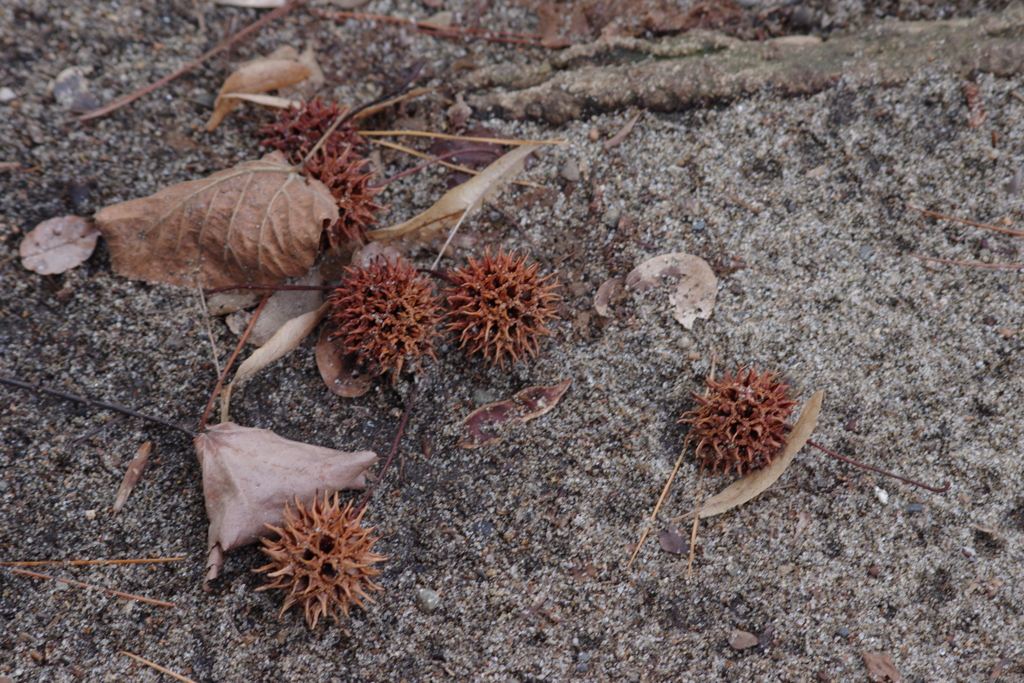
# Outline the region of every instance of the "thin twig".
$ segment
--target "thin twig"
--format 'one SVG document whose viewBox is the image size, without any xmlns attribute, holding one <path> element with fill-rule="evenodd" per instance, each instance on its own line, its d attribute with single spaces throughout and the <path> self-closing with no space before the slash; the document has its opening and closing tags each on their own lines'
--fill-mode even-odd
<svg viewBox="0 0 1024 683">
<path fill-rule="evenodd" d="M 431 159 L 431 156 L 409 147 L 396 143 L 388 142 L 381 140 L 373 140 L 372 142 L 379 145 L 425 159 Z M 460 165 L 447 162 L 443 160 L 436 162 L 448 168 L 473 175 L 479 174 L 479 172 Z"/>
<path fill-rule="evenodd" d="M 402 94 L 366 107 L 353 114 L 352 119 L 355 120 L 371 116 L 396 104 L 427 94 L 438 91 L 440 88 L 431 88 L 419 87 Z"/>
<path fill-rule="evenodd" d="M 423 137 L 471 142 L 495 144 L 512 146 L 533 145 L 569 145 L 568 141 L 554 140 L 522 140 L 498 138 L 453 135 L 424 131 L 402 130 L 378 131 L 365 131 L 361 130 L 357 133 L 362 136 L 373 137 L 383 137 L 400 136 Z"/>
<path fill-rule="evenodd" d="M 156 90 L 196 67 L 250 34 L 260 29 L 272 21 L 288 13 L 298 4 L 299 0 L 289 0 L 285 5 L 274 10 L 232 36 L 222 41 L 216 46 L 196 60 L 169 75 L 154 82 L 134 92 L 116 99 L 104 106 L 77 117 L 78 122 L 82 122 L 106 115 Z"/>
<path fill-rule="evenodd" d="M 744 208 L 756 214 L 760 214 L 761 210 L 754 207 L 735 196 L 727 192 L 723 192 L 724 196 Z"/>
<path fill-rule="evenodd" d="M 260 284 L 252 284 L 248 285 L 229 285 L 203 290 L 206 295 L 227 291 L 240 290 L 293 291 L 324 291 L 336 289 L 336 285 L 282 285 Z"/>
<path fill-rule="evenodd" d="M 457 231 L 471 211 L 475 208 L 477 202 L 475 201 L 464 210 L 456 223 L 449 232 L 447 237 L 431 267 L 432 270 L 436 270 L 445 252 L 449 246 Z"/>
<path fill-rule="evenodd" d="M 997 269 L 1020 269 L 1024 268 L 1024 264 L 995 264 L 973 261 L 963 261 L 926 256 L 915 254 L 910 254 L 910 256 L 923 260 L 956 265 L 983 267 Z"/>
<path fill-rule="evenodd" d="M 498 42 L 539 46 L 541 36 L 537 34 L 531 34 L 495 31 L 454 26 L 441 27 L 424 22 L 382 15 L 336 11 L 328 11 L 310 8 L 310 13 L 318 18 L 338 21 L 344 19 L 366 20 L 410 26 L 416 29 L 439 37 L 454 38 L 479 38 L 493 42 Z"/>
<path fill-rule="evenodd" d="M 173 603 L 166 602 L 111 589 L 96 585 L 69 579 L 65 579 L 46 574 L 23 569 L 15 567 L 11 569 L 11 573 L 21 574 L 35 578 L 58 581 L 59 582 L 83 588 L 92 588 L 97 590 L 106 594 L 165 607 L 176 607 Z"/>
<path fill-rule="evenodd" d="M 70 445 L 68 450 L 95 436 L 104 430 L 115 425 L 126 418 L 126 415 L 122 414 L 118 414 L 106 422 L 90 430 L 81 436 L 73 440 Z"/>
<path fill-rule="evenodd" d="M 903 482 L 937 493 L 942 493 L 947 491 L 951 488 L 951 483 L 947 482 L 943 487 L 934 487 L 912 479 L 904 477 L 852 459 L 830 450 L 808 439 L 807 444 L 820 450 L 829 455 L 847 463 L 894 478 Z"/>
<path fill-rule="evenodd" d="M 698 523 L 700 518 L 700 514 L 695 514 L 691 530 L 691 536 L 689 544 L 689 548 L 687 570 L 687 580 L 690 580 L 692 573 L 693 561 L 695 553 L 695 549 L 698 530 Z M 699 510 L 703 496 L 703 487 L 700 487 L 695 509 Z M 704 471 L 703 463 L 698 478 L 698 483 L 701 481 Z"/>
<path fill-rule="evenodd" d="M 60 565 L 78 566 L 91 565 L 145 564 L 183 561 L 188 558 L 183 557 L 167 557 L 163 558 L 141 559 L 90 560 L 59 560 L 37 561 L 12 561 L 0 562 L 0 566 L 18 566 L 22 567 L 29 566 Z"/>
<path fill-rule="evenodd" d="M 127 651 L 119 650 L 119 654 L 125 655 L 142 663 L 160 672 L 170 676 L 184 683 L 197 683 L 189 678 L 169 670 L 164 667 L 132 653 Z"/>
<path fill-rule="evenodd" d="M 1024 231 L 1018 231 L 980 223 L 954 217 L 924 209 L 907 203 L 907 207 L 933 217 L 950 220 L 975 227 L 978 227 L 1016 236 L 1024 236 Z"/>
<path fill-rule="evenodd" d="M 399 447 L 400 442 L 408 422 L 418 391 L 418 384 L 414 383 L 411 390 L 407 405 L 394 440 L 390 453 L 380 473 L 372 485 L 368 488 L 360 502 L 353 512 L 353 516 L 357 516 L 365 507 L 373 493 L 384 477 Z"/>
<path fill-rule="evenodd" d="M 215 400 L 219 393 L 225 379 L 233 364 L 247 340 L 253 328 L 270 296 L 269 294 L 265 294 L 261 300 L 240 340 L 222 372 L 206 406 L 199 424 L 200 433 L 206 429 L 206 422 Z"/>
<path fill-rule="evenodd" d="M 85 404 L 87 406 L 111 410 L 134 417 L 163 425 L 184 433 L 194 438 L 197 434 L 177 424 L 161 418 L 141 413 L 120 405 L 89 399 L 78 395 L 52 389 L 36 384 L 22 381 L 4 376 L 0 376 L 0 383 L 36 392 L 50 395 Z"/>
<path fill-rule="evenodd" d="M 195 283 L 198 291 L 197 298 L 201 315 L 203 319 L 211 346 L 212 350 L 212 355 L 216 373 L 219 377 L 221 370 L 219 360 L 219 351 L 217 347 L 210 322 L 210 315 L 198 276 Z"/>
</svg>

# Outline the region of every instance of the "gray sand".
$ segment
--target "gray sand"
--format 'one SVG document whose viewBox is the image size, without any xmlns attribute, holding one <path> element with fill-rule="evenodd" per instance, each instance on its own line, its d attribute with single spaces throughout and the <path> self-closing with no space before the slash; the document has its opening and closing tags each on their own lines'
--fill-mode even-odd
<svg viewBox="0 0 1024 683">
<path fill-rule="evenodd" d="M 199 681 L 867 681 L 862 652 L 889 652 L 904 681 L 985 681 L 1005 656 L 1001 681 L 1024 680 L 1021 566 L 1024 510 L 1021 277 L 1017 271 L 925 264 L 910 253 L 993 262 L 1017 261 L 1018 238 L 921 216 L 909 203 L 992 224 L 1008 216 L 1019 230 L 1024 199 L 1003 190 L 1024 157 L 1020 78 L 977 77 L 988 121 L 969 129 L 961 79 L 937 63 L 898 88 L 840 84 L 810 98 L 782 98 L 767 92 L 715 108 L 646 115 L 626 141 L 608 153 L 587 133 L 617 130 L 632 112 L 605 114 L 556 128 L 490 119 L 483 123 L 512 137 L 563 137 L 571 145 L 551 148 L 522 177 L 551 191 L 510 190 L 497 200 L 524 231 L 487 209 L 465 231 L 485 244 L 528 250 L 566 283 L 565 317 L 539 360 L 502 374 L 447 347 L 416 407 L 403 448 L 403 480 L 391 473 L 369 511 L 387 561 L 379 603 L 311 633 L 296 609 L 279 619 L 280 595 L 256 591 L 263 555 L 251 546 L 231 554 L 210 595 L 201 591 L 207 525 L 194 451 L 182 435 L 128 418 L 78 442 L 111 414 L 0 387 L 0 560 L 185 556 L 186 562 L 137 567 L 51 568 L 52 573 L 176 603 L 172 610 L 0 572 L 0 673 L 17 681 L 167 680 L 116 652 L 131 651 Z M 18 104 L 0 105 L 0 161 L 21 161 L 23 171 L 0 175 L 0 261 L 15 254 L 22 234 L 41 220 L 133 198 L 258 155 L 253 130 L 267 116 L 246 107 L 210 135 L 200 130 L 228 63 L 221 57 L 115 115 L 85 126 L 60 124 L 68 114 L 45 93 L 47 80 L 69 65 L 93 65 L 93 93 L 104 102 L 167 73 L 255 14 L 226 8 L 207 12 L 208 35 L 197 36 L 190 4 L 19 5 L 0 8 L 0 85 L 15 89 Z M 0 269 L 0 372 L 155 413 L 194 427 L 215 380 L 209 342 L 192 293 L 115 277 L 103 245 L 85 265 L 62 277 L 37 276 L 10 259 Z M 753 363 L 785 373 L 801 403 L 820 388 L 826 399 L 814 440 L 850 456 L 952 489 L 935 495 L 804 450 L 772 491 L 733 511 L 701 523 L 694 571 L 650 539 L 631 570 L 625 563 L 680 450 L 686 429 L 678 423 L 716 355 L 720 368 Z M 251 382 L 233 402 L 233 419 L 298 440 L 349 450 L 387 451 L 409 390 L 382 382 L 362 399 L 338 399 L 325 390 L 309 342 Z M 301 12 L 232 52 L 234 61 L 316 39 L 331 93 L 350 102 L 379 94 L 378 77 L 427 54 L 438 85 L 452 61 L 474 52 L 482 65 L 533 54 L 489 44 L 461 45 L 395 29 L 317 22 Z M 748 266 L 722 278 L 715 314 L 688 332 L 672 319 L 665 288 L 623 298 L 619 317 L 603 323 L 591 309 L 596 287 L 652 256 L 676 250 Z M 457 448 L 458 422 L 479 401 L 567 378 L 574 384 L 557 409 L 478 452 Z M 389 187 L 387 225 L 422 210 L 444 191 L 444 172 L 429 170 Z M 661 515 L 675 518 L 729 479 L 698 479 L 698 463 L 687 457 Z M 109 511 L 127 462 L 147 438 L 157 451 L 121 515 Z M 437 95 L 409 111 L 437 131 L 446 104 Z M 522 8 L 485 14 L 484 24 L 530 29 Z M 441 593 L 441 609 L 430 616 L 416 610 L 415 593 L 425 587 Z M 763 644 L 738 652 L 726 640 L 734 629 L 765 635 Z M 218 318 L 213 325 L 222 360 L 237 340 Z M 581 180 L 565 192 L 560 172 L 570 158 L 581 167 Z M 88 201 L 72 206 L 68 183 L 91 181 Z M 388 176 L 410 163 L 387 153 Z"/>
</svg>

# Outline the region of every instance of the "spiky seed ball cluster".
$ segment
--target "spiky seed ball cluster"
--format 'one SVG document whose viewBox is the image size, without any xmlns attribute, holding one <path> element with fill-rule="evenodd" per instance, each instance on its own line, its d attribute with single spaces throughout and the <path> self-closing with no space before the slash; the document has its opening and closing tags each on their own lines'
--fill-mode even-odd
<svg viewBox="0 0 1024 683">
<path fill-rule="evenodd" d="M 328 299 L 330 306 L 329 319 L 337 329 L 329 336 L 344 345 L 347 353 L 356 354 L 359 362 L 371 373 L 377 375 L 393 370 L 393 382 L 405 367 L 418 364 L 420 357 L 426 355 L 436 360 L 433 343 L 438 334 L 437 327 L 441 319 L 438 303 L 432 292 L 432 281 L 419 276 L 415 268 L 401 260 L 397 266 L 380 258 L 367 267 L 351 268 Z"/>
<path fill-rule="evenodd" d="M 340 212 L 338 221 L 328 229 L 328 237 L 332 246 L 353 241 L 365 242 L 366 232 L 377 225 L 376 214 L 384 208 L 372 199 L 381 190 L 370 184 L 375 175 L 370 170 L 367 158 L 367 144 L 349 121 L 340 125 L 305 167 L 305 174 L 324 183 L 334 196 Z M 337 117 L 344 114 L 336 102 L 326 106 L 318 96 L 300 108 L 280 110 L 275 122 L 262 127 L 259 131 L 264 146 L 283 151 L 291 164 L 300 164 Z"/>
<path fill-rule="evenodd" d="M 257 569 L 253 572 L 267 572 L 270 583 L 256 590 L 281 589 L 287 593 L 280 617 L 295 604 L 302 604 L 308 625 L 315 629 L 320 618 L 328 615 L 340 624 L 337 608 L 348 618 L 350 605 L 365 607 L 363 600 L 376 603 L 367 592 L 384 590 L 371 579 L 382 572 L 369 566 L 388 558 L 370 551 L 378 538 L 370 536 L 376 527 L 362 528 L 361 521 L 366 508 L 354 515 L 351 500 L 343 509 L 339 507 L 338 493 L 331 502 L 325 491 L 321 502 L 317 494 L 308 510 L 296 497 L 295 513 L 287 504 L 284 512 L 285 524 L 282 528 L 266 525 L 279 536 L 276 540 L 264 539 L 261 550 L 270 557 L 271 563 Z"/>
<path fill-rule="evenodd" d="M 796 404 L 787 395 L 788 386 L 778 380 L 778 373 L 758 373 L 757 369 L 739 366 L 734 377 L 727 372 L 719 383 L 707 377 L 708 395 L 693 394 L 699 405 L 695 410 L 685 413 L 679 421 L 692 424 L 691 430 L 685 440 L 697 442 L 695 454 L 711 472 L 735 472 L 740 475 L 767 467 L 781 452 L 786 442 L 786 420 Z"/>
<path fill-rule="evenodd" d="M 499 364 L 504 371 L 506 358 L 513 363 L 526 355 L 536 356 L 539 350 L 539 338 L 552 334 L 545 324 L 557 317 L 557 306 L 561 299 L 555 292 L 558 282 L 547 282 L 553 276 L 537 277 L 539 264 L 527 265 L 525 255 L 518 258 L 515 252 L 506 254 L 501 250 L 493 257 L 488 248 L 481 262 L 469 257 L 467 267 L 455 269 L 448 274 L 455 287 L 445 290 L 450 308 L 448 329 L 459 336 L 460 346 L 469 354 L 481 353 L 491 365 Z"/>
</svg>

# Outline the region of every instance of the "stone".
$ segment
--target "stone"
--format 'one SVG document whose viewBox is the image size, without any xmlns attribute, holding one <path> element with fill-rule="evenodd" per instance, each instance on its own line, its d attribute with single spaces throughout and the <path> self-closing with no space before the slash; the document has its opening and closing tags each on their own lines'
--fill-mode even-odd
<svg viewBox="0 0 1024 683">
<path fill-rule="evenodd" d="M 415 596 L 415 603 L 417 608 L 424 614 L 432 614 L 437 611 L 440 605 L 441 599 L 438 593 L 429 589 L 419 589 Z"/>
<path fill-rule="evenodd" d="M 842 627 L 837 631 L 837 635 L 844 638 L 849 636 L 851 633 L 850 629 L 846 627 Z"/>
<path fill-rule="evenodd" d="M 578 163 L 574 158 L 569 158 L 562 167 L 561 172 L 562 178 L 570 182 L 576 183 L 580 180 L 581 175 Z"/>
</svg>

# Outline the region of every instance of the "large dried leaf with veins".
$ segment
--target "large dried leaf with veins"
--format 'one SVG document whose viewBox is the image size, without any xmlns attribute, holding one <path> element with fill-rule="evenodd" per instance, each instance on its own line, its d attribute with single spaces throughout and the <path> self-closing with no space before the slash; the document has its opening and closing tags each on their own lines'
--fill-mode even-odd
<svg viewBox="0 0 1024 683">
<path fill-rule="evenodd" d="M 203 287 L 264 283 L 276 284 L 290 277 L 303 276 L 310 270 L 319 251 L 321 233 L 338 218 L 338 210 L 330 191 L 321 182 L 303 177 L 276 151 L 257 161 L 248 161 L 200 180 L 179 183 L 148 197 L 105 207 L 94 218 L 108 243 L 115 272 L 127 278 L 195 287 L 196 276 Z"/>
<path fill-rule="evenodd" d="M 265 532 L 265 524 L 282 525 L 285 504 L 296 497 L 308 505 L 316 492 L 365 488 L 365 471 L 377 458 L 371 451 L 345 452 L 288 440 L 268 430 L 244 427 L 229 422 L 214 426 L 196 438 L 194 444 L 203 472 L 203 488 L 210 525 L 208 538 L 210 578 L 215 578 L 224 551 L 250 543 Z"/>
</svg>

